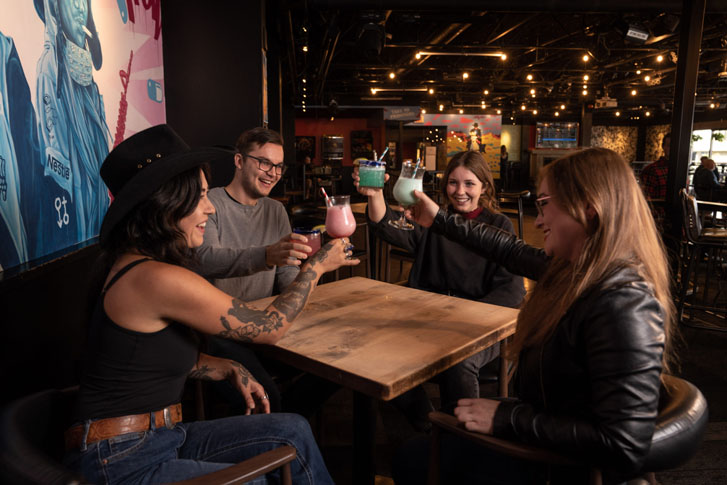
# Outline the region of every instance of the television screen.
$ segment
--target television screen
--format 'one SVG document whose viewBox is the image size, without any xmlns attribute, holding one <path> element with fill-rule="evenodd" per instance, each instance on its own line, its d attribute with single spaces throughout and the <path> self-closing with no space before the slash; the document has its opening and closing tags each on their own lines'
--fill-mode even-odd
<svg viewBox="0 0 727 485">
<path fill-rule="evenodd" d="M 576 148 L 578 145 L 578 135 L 579 123 L 575 122 L 537 122 L 536 127 L 536 148 Z"/>
</svg>

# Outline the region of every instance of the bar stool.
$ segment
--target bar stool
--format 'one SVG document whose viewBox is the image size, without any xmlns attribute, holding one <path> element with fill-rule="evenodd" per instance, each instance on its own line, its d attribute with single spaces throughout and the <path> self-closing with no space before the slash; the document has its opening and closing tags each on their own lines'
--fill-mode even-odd
<svg viewBox="0 0 727 485">
<path fill-rule="evenodd" d="M 717 302 L 722 292 L 721 286 L 725 277 L 724 273 L 725 259 L 727 255 L 727 228 L 703 228 L 699 215 L 699 204 L 709 205 L 709 203 L 699 201 L 682 188 L 680 195 L 682 206 L 684 231 L 686 238 L 686 247 L 685 256 L 680 265 L 680 289 L 677 307 L 679 321 L 681 321 L 689 286 L 693 277 L 692 290 L 693 301 L 690 305 L 690 321 L 689 326 L 706 329 L 727 331 L 727 328 L 708 326 L 694 323 L 693 313 L 694 309 L 723 313 L 727 319 L 727 305 L 718 305 Z M 703 296 L 702 305 L 697 302 L 699 274 L 698 270 L 706 252 L 707 257 L 704 276 Z M 719 274 L 718 288 L 711 305 L 707 304 L 709 295 L 710 275 L 715 273 Z"/>
<path fill-rule="evenodd" d="M 498 202 L 501 203 L 508 203 L 517 202 L 518 229 L 518 237 L 523 238 L 523 199 L 530 197 L 530 190 L 523 190 L 521 191 L 502 191 L 497 194 Z"/>
</svg>

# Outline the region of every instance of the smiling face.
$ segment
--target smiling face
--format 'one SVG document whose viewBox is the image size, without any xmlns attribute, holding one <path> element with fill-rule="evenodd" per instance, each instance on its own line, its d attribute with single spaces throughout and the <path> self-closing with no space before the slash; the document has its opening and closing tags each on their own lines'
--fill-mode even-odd
<svg viewBox="0 0 727 485">
<path fill-rule="evenodd" d="M 239 201 L 248 204 L 255 204 L 257 199 L 268 196 L 271 190 L 283 175 L 277 173 L 275 169 L 265 172 L 259 169 L 259 162 L 254 157 L 261 159 L 266 159 L 276 165 L 283 163 L 284 155 L 283 147 L 273 143 L 266 143 L 261 146 L 253 143 L 253 149 L 248 152 L 251 157 L 244 157 L 240 154 L 235 156 L 235 164 L 238 170 L 235 175 L 235 179 L 237 180 L 242 191 L 239 195 L 243 200 Z"/>
<path fill-rule="evenodd" d="M 559 205 L 549 187 L 548 180 L 544 179 L 540 185 L 537 197 L 539 199 L 549 196 L 553 197 L 541 202 L 541 209 L 535 222 L 536 227 L 542 230 L 544 234 L 545 251 L 547 255 L 566 259 L 574 263 L 579 256 L 586 240 L 586 229 L 563 208 Z"/>
<path fill-rule="evenodd" d="M 478 202 L 481 196 L 484 192 L 484 188 L 482 183 L 473 172 L 462 166 L 459 166 L 451 172 L 448 178 L 446 191 L 449 201 L 456 211 L 463 213 L 470 212 L 478 208 Z"/>
<path fill-rule="evenodd" d="M 85 43 L 85 33 L 82 27 L 86 26 L 88 18 L 88 4 L 87 0 L 59 0 L 59 6 L 61 23 L 63 31 L 68 38 L 80 47 L 84 47 Z"/>
<path fill-rule="evenodd" d="M 208 185 L 204 173 L 200 170 L 201 183 L 202 187 L 200 199 L 192 213 L 182 218 L 179 222 L 179 228 L 185 235 L 187 241 L 187 245 L 191 248 L 199 247 L 203 244 L 205 227 L 209 215 L 215 212 L 214 207 L 207 196 L 208 190 Z"/>
</svg>

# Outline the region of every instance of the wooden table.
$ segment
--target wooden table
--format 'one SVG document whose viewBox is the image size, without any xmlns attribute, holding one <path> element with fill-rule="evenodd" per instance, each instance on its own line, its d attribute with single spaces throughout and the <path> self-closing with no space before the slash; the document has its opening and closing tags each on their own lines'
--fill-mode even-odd
<svg viewBox="0 0 727 485">
<path fill-rule="evenodd" d="M 337 383 L 354 391 L 354 478 L 357 483 L 373 483 L 374 476 L 373 457 L 375 422 L 375 408 L 373 399 L 390 400 L 424 382 L 468 357 L 504 339 L 514 333 L 518 310 L 418 290 L 360 277 L 355 277 L 319 286 L 314 292 L 305 310 L 299 315 L 286 335 L 274 346 L 265 347 L 271 355 L 302 370 Z M 273 297 L 249 303 L 254 307 L 263 308 L 272 301 Z"/>
</svg>

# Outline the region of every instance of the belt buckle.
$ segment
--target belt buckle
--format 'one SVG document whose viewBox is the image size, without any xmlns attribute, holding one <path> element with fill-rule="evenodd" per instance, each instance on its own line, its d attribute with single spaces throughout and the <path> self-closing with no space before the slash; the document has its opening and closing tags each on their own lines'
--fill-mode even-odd
<svg viewBox="0 0 727 485">
<path fill-rule="evenodd" d="M 171 412 L 169 407 L 165 407 L 163 410 L 163 414 L 165 427 L 169 429 L 173 428 L 174 424 L 172 421 Z"/>
</svg>

